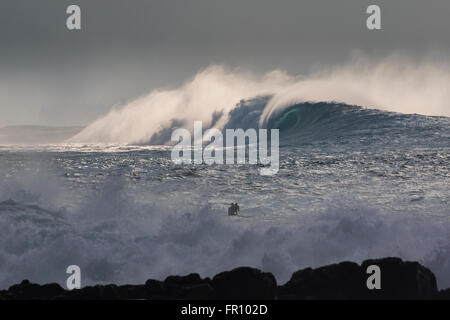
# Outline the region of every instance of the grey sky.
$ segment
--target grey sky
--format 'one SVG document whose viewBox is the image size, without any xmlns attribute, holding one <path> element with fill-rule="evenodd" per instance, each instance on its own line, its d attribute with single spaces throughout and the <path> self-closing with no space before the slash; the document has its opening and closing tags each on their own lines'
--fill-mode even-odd
<svg viewBox="0 0 450 320">
<path fill-rule="evenodd" d="M 174 87 L 211 63 L 221 63 L 231 67 L 242 67 L 260 74 L 280 67 L 292 74 L 306 73 L 319 68 L 344 62 L 357 49 L 375 58 L 397 51 L 419 57 L 430 52 L 448 53 L 450 48 L 450 0 L 421 1 L 417 0 L 368 1 L 364 0 L 221 0 L 77 0 L 38 0 L 2 0 L 0 6 L 0 125 L 36 124 L 53 125 L 84 125 L 103 114 L 111 107 L 126 102 L 157 87 Z M 366 9 L 369 4 L 379 4 L 382 10 L 382 31 L 370 31 L 365 28 Z M 68 31 L 65 26 L 66 9 L 69 4 L 78 4 L 82 10 L 82 31 Z"/>
</svg>

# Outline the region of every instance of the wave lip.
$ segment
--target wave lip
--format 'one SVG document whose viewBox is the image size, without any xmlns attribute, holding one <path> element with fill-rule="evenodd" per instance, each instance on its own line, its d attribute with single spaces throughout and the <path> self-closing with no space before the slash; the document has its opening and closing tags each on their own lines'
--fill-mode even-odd
<svg viewBox="0 0 450 320">
<path fill-rule="evenodd" d="M 423 133 L 428 130 L 438 132 L 449 133 L 448 126 L 450 122 L 448 118 L 440 118 L 415 115 L 408 115 L 371 109 L 339 103 L 320 102 L 316 103 L 307 102 L 296 104 L 273 113 L 263 126 L 270 128 L 279 128 L 281 137 L 286 141 L 294 139 L 311 141 L 325 139 L 331 139 L 335 140 L 341 138 L 357 139 L 370 138 L 389 138 L 398 137 L 404 140 L 416 137 L 420 140 L 424 137 Z"/>
</svg>

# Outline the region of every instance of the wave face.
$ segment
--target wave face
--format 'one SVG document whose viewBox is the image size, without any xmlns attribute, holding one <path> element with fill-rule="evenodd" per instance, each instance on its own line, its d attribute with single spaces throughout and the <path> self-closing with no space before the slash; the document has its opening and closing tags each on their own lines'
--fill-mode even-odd
<svg viewBox="0 0 450 320">
<path fill-rule="evenodd" d="M 342 104 L 361 106 L 365 108 L 408 114 L 416 114 L 436 116 L 450 116 L 450 68 L 442 63 L 420 62 L 412 62 L 400 57 L 390 57 L 377 64 L 370 64 L 360 60 L 352 62 L 345 66 L 313 74 L 306 77 L 294 77 L 284 72 L 276 70 L 260 77 L 241 71 L 230 71 L 221 66 L 212 66 L 202 71 L 178 89 L 166 90 L 158 89 L 119 108 L 111 110 L 108 114 L 94 122 L 69 141 L 73 142 L 141 144 L 160 144 L 166 142 L 165 138 L 174 127 L 183 127 L 192 130 L 194 120 L 202 120 L 205 127 L 225 128 L 232 117 L 231 111 L 242 106 L 242 101 L 258 100 L 263 96 L 268 97 L 258 115 L 258 126 L 262 126 L 270 120 L 273 114 L 297 104 L 308 102 L 312 104 L 322 102 L 331 103 L 338 102 Z M 291 116 L 296 116 L 300 113 L 292 111 Z M 245 116 L 254 119 L 248 112 Z"/>
<path fill-rule="evenodd" d="M 409 115 L 364 108 L 342 104 L 328 103 L 301 103 L 273 113 L 264 125 L 266 127 L 279 129 L 283 144 L 291 144 L 321 142 L 325 140 L 331 143 L 338 143 L 344 148 L 346 143 L 382 143 L 386 149 L 391 145 L 396 145 L 400 142 L 403 146 L 408 145 L 415 147 L 422 145 L 431 145 L 441 144 L 445 146 L 450 144 L 450 119 L 446 117 L 432 117 L 417 115 Z"/>
<path fill-rule="evenodd" d="M 339 143 L 342 147 L 344 143 L 369 143 L 379 142 L 386 145 L 411 144 L 414 148 L 420 145 L 441 144 L 445 146 L 450 144 L 450 117 L 433 117 L 414 114 L 413 115 L 390 112 L 331 102 L 308 102 L 298 103 L 278 109 L 261 122 L 264 112 L 274 97 L 266 95 L 239 102 L 227 115 L 227 121 L 221 125 L 223 130 L 241 128 L 245 130 L 251 128 L 257 128 L 279 129 L 281 146 L 290 145 L 300 145 L 306 143 L 322 143 L 326 140 L 330 143 Z M 171 134 L 176 128 L 183 126 L 182 122 L 172 122 L 168 127 L 156 133 L 143 144 L 154 145 L 171 145 Z M 217 113 L 209 123 L 209 126 L 203 127 L 204 131 L 217 125 L 219 119 L 223 118 L 223 113 Z"/>
</svg>

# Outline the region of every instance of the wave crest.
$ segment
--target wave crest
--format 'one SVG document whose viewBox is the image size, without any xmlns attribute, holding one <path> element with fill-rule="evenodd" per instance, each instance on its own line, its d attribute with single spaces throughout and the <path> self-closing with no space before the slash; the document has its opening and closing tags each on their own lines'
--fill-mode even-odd
<svg viewBox="0 0 450 320">
<path fill-rule="evenodd" d="M 94 122 L 70 140 L 72 142 L 145 144 L 153 140 L 153 144 L 160 143 L 159 135 L 165 135 L 176 127 L 182 127 L 192 130 L 194 120 L 202 120 L 205 127 L 214 126 L 221 129 L 230 124 L 231 112 L 242 105 L 242 101 L 261 96 L 270 96 L 261 112 L 256 125 L 262 127 L 266 125 L 273 114 L 297 104 L 307 102 L 331 102 L 336 101 L 351 105 L 356 105 L 383 110 L 409 114 L 413 113 L 438 116 L 450 116 L 448 104 L 450 100 L 450 70 L 447 65 L 428 62 L 414 63 L 397 56 L 388 58 L 377 64 L 372 64 L 359 60 L 342 67 L 300 78 L 291 76 L 284 72 L 276 70 L 260 77 L 239 70 L 231 71 L 222 66 L 211 66 L 202 71 L 178 89 L 166 90 L 158 89 L 125 105 L 121 108 L 111 110 L 108 114 Z M 292 110 L 289 116 L 298 116 L 298 112 Z"/>
</svg>

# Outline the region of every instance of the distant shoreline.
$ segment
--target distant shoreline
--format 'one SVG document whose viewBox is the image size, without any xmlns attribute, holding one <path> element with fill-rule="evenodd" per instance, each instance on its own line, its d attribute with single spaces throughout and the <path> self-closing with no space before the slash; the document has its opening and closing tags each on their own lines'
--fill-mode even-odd
<svg viewBox="0 0 450 320">
<path fill-rule="evenodd" d="M 24 125 L 22 126 L 7 126 L 0 128 L 0 144 L 37 144 L 60 143 L 72 137 L 84 129 L 82 126 L 50 126 L 28 125 Z"/>
</svg>

